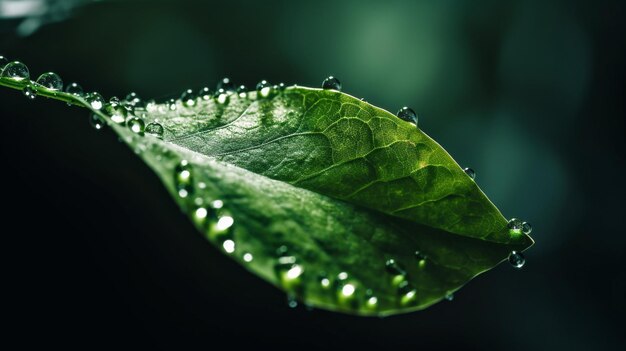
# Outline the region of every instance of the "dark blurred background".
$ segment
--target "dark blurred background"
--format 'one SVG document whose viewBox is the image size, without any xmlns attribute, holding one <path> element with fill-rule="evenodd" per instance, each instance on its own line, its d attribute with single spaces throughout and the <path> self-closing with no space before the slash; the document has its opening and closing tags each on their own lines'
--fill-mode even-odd
<svg viewBox="0 0 626 351">
<path fill-rule="evenodd" d="M 393 112 L 407 104 L 419 113 L 421 128 L 442 144 L 460 164 L 477 170 L 477 182 L 507 217 L 519 217 L 533 223 L 536 245 L 526 252 L 527 265 L 519 272 L 504 264 L 470 282 L 451 302 L 440 303 L 422 312 L 382 319 L 353 317 L 324 311 L 288 308 L 282 293 L 242 269 L 203 240 L 167 194 L 155 175 L 109 130 L 97 131 L 88 124 L 86 111 L 42 98 L 30 101 L 16 91 L 0 88 L 0 136 L 2 161 L 2 313 L 4 342 L 13 341 L 24 347 L 58 345 L 80 349 L 131 347 L 173 349 L 191 346 L 214 349 L 220 343 L 233 346 L 272 347 L 363 348 L 555 350 L 623 349 L 625 345 L 624 202 L 624 80 L 626 16 L 624 1 L 559 1 L 529 2 L 479 1 L 368 2 L 362 1 L 86 1 L 0 0 L 0 54 L 27 63 L 33 79 L 46 70 L 59 73 L 66 83 L 77 80 L 85 89 L 122 97 L 132 90 L 144 97 L 175 96 L 188 87 L 212 86 L 224 75 L 250 87 L 261 79 L 317 87 L 329 73 L 341 78 L 345 91 Z"/>
</svg>

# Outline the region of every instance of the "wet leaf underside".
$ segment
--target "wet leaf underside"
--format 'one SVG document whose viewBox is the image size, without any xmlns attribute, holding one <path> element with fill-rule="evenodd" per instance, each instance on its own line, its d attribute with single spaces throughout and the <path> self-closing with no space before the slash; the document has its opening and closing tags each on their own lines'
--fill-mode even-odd
<svg viewBox="0 0 626 351">
<path fill-rule="evenodd" d="M 193 107 L 178 101 L 174 105 L 150 103 L 134 112 L 147 123 L 158 122 L 164 127 L 163 139 L 148 134 L 141 136 L 123 125 L 108 121 L 112 127 L 158 175 L 173 197 L 203 235 L 243 266 L 304 303 L 316 307 L 363 315 L 387 315 L 426 308 L 455 291 L 475 276 L 505 260 L 512 250 L 521 251 L 532 245 L 532 239 L 519 231 L 509 231 L 506 220 L 481 191 L 476 184 L 442 148 L 413 124 L 346 94 L 335 91 L 292 87 L 282 91 L 274 90 L 265 98 L 253 91 L 244 95 L 230 94 L 222 105 L 214 98 L 193 100 Z M 394 265 L 385 265 L 392 258 Z M 106 118 L 104 112 L 93 110 Z"/>
</svg>

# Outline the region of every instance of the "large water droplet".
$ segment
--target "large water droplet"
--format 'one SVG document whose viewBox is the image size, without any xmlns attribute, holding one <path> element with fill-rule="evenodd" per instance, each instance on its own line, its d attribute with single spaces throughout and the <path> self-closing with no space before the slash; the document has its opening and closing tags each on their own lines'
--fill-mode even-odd
<svg viewBox="0 0 626 351">
<path fill-rule="evenodd" d="M 522 221 L 519 219 L 515 218 L 511 218 L 508 222 L 507 226 L 512 233 L 516 233 L 517 234 L 521 233 L 523 225 L 523 221 Z"/>
<path fill-rule="evenodd" d="M 524 266 L 525 262 L 525 258 L 521 252 L 513 251 L 510 254 L 508 259 L 510 264 L 514 267 L 518 269 L 522 268 Z"/>
<path fill-rule="evenodd" d="M 61 77 L 57 74 L 53 72 L 48 72 L 40 75 L 36 81 L 36 83 L 48 89 L 53 90 L 57 90 L 61 91 L 63 88 L 63 83 Z"/>
<path fill-rule="evenodd" d="M 92 113 L 89 118 L 89 122 L 92 127 L 97 130 L 101 130 L 106 124 L 106 122 L 100 115 L 93 113 Z"/>
<path fill-rule="evenodd" d="M 246 85 L 240 85 L 237 89 L 237 93 L 240 98 L 246 98 L 247 96 L 247 90 L 245 86 Z"/>
<path fill-rule="evenodd" d="M 25 86 L 22 92 L 23 92 L 24 96 L 28 98 L 29 100 L 33 100 L 36 98 L 37 94 L 36 90 L 33 86 L 29 84 L 30 85 Z"/>
<path fill-rule="evenodd" d="M 475 171 L 471 168 L 467 167 L 462 170 L 473 180 L 475 179 L 476 175 Z"/>
<path fill-rule="evenodd" d="M 330 76 L 325 79 L 324 79 L 322 83 L 322 87 L 323 89 L 327 89 L 341 91 L 342 86 L 340 82 L 336 77 Z"/>
<path fill-rule="evenodd" d="M 410 122 L 416 125 L 418 124 L 418 117 L 414 110 L 410 108 L 405 106 L 398 110 L 397 115 L 402 120 Z"/>
<path fill-rule="evenodd" d="M 129 129 L 134 133 L 140 135 L 144 135 L 145 128 L 145 124 L 143 120 L 143 119 L 140 118 L 135 116 L 133 116 L 127 120 L 126 123 Z"/>
<path fill-rule="evenodd" d="M 24 81 L 30 79 L 29 71 L 26 65 L 18 61 L 14 61 L 5 65 L 5 66 L 2 72 L 2 77 L 9 78 L 16 81 Z"/>
<path fill-rule="evenodd" d="M 270 83 L 265 80 L 262 80 L 257 84 L 256 89 L 258 93 L 259 97 L 266 98 L 270 96 L 272 92 L 272 87 Z"/>
<path fill-rule="evenodd" d="M 203 100 L 207 101 L 211 99 L 213 96 L 209 88 L 207 87 L 205 87 L 199 90 L 201 91 L 198 92 L 198 96 Z"/>
<path fill-rule="evenodd" d="M 123 125 L 126 121 L 127 115 L 128 117 L 128 112 L 126 108 L 116 102 L 106 104 L 104 108 L 104 112 L 108 115 L 113 122 Z"/>
<path fill-rule="evenodd" d="M 179 164 L 175 167 L 174 176 L 174 182 L 178 191 L 178 193 L 181 198 L 185 198 L 189 196 L 193 191 L 193 184 L 192 167 L 187 160 L 181 160 Z"/>
<path fill-rule="evenodd" d="M 84 93 L 83 88 L 77 83 L 75 82 L 68 84 L 65 90 L 68 93 L 80 97 L 84 95 Z"/>
<path fill-rule="evenodd" d="M 532 232 L 532 228 L 531 224 L 527 222 L 523 222 L 522 225 L 522 232 L 525 234 L 530 234 Z"/>
<path fill-rule="evenodd" d="M 145 132 L 155 136 L 159 138 L 162 138 L 164 133 L 164 129 L 162 125 L 158 123 L 154 122 L 153 123 L 149 123 L 145 128 Z"/>
<path fill-rule="evenodd" d="M 217 90 L 223 89 L 225 91 L 233 91 L 235 90 L 235 86 L 231 79 L 226 77 L 222 79 L 217 83 L 216 91 Z"/>
<path fill-rule="evenodd" d="M 183 105 L 187 107 L 191 107 L 195 106 L 197 97 L 195 93 L 192 89 L 186 89 L 181 95 L 180 99 Z"/>
<path fill-rule="evenodd" d="M 92 92 L 92 93 L 87 94 L 86 99 L 90 104 L 93 109 L 99 110 L 103 107 L 104 103 L 104 99 L 100 94 L 96 92 Z"/>
</svg>

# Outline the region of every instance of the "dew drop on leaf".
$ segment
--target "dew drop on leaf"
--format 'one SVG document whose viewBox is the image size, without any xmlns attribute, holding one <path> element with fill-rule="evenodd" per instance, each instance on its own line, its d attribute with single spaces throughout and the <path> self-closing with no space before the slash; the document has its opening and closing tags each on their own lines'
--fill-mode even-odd
<svg viewBox="0 0 626 351">
<path fill-rule="evenodd" d="M 390 274 L 397 275 L 406 275 L 406 271 L 393 259 L 390 259 L 385 262 L 386 269 Z"/>
<path fill-rule="evenodd" d="M 125 121 L 129 129 L 134 133 L 139 135 L 143 135 L 145 130 L 145 125 L 144 120 L 138 117 L 134 116 Z"/>
<path fill-rule="evenodd" d="M 508 224 L 507 225 L 510 230 L 515 233 L 520 233 L 522 229 L 523 223 L 524 222 L 519 219 L 515 218 L 511 218 L 508 222 Z"/>
<path fill-rule="evenodd" d="M 106 123 L 104 119 L 99 115 L 94 113 L 92 113 L 89 117 L 89 122 L 92 127 L 97 130 L 101 130 L 105 125 Z"/>
<path fill-rule="evenodd" d="M 335 77 L 334 76 L 330 76 L 323 80 L 322 84 L 322 88 L 324 89 L 341 91 L 342 86 L 340 81 Z"/>
<path fill-rule="evenodd" d="M 178 193 L 181 198 L 186 198 L 191 192 L 192 194 L 193 186 L 192 168 L 187 160 L 183 160 L 175 167 L 174 176 L 174 182 L 178 191 Z"/>
<path fill-rule="evenodd" d="M 142 99 L 134 92 L 130 92 L 125 98 L 125 104 L 135 107 L 145 107 L 145 105 Z"/>
<path fill-rule="evenodd" d="M 111 102 L 106 104 L 104 108 L 104 112 L 109 116 L 112 121 L 118 124 L 122 125 L 126 122 L 126 118 L 128 114 L 127 109 L 121 105 L 115 102 Z"/>
<path fill-rule="evenodd" d="M 450 293 L 451 294 L 447 294 L 445 297 L 446 300 L 449 301 L 453 301 L 454 299 L 454 294 Z"/>
<path fill-rule="evenodd" d="M 8 64 L 9 60 L 4 56 L 0 55 L 0 71 Z"/>
<path fill-rule="evenodd" d="M 466 174 L 473 180 L 475 179 L 476 175 L 475 171 L 471 168 L 467 167 L 463 169 Z"/>
<path fill-rule="evenodd" d="M 183 105 L 187 107 L 191 107 L 195 106 L 197 97 L 195 93 L 192 89 L 187 89 L 181 94 L 180 99 Z"/>
<path fill-rule="evenodd" d="M 48 89 L 62 91 L 63 89 L 63 83 L 61 77 L 57 74 L 53 72 L 49 72 L 41 74 L 37 79 L 36 83 Z"/>
<path fill-rule="evenodd" d="M 7 64 L 4 68 L 2 72 L 2 76 L 16 81 L 21 81 L 28 80 L 30 77 L 29 71 L 26 65 L 18 61 L 14 61 Z"/>
<path fill-rule="evenodd" d="M 36 89 L 30 84 L 25 87 L 24 88 L 22 92 L 23 92 L 24 96 L 30 100 L 34 100 L 36 98 L 37 94 Z"/>
<path fill-rule="evenodd" d="M 164 133 L 164 129 L 162 125 L 158 123 L 154 122 L 148 124 L 145 128 L 145 132 L 149 134 L 153 135 L 159 138 L 162 138 Z"/>
<path fill-rule="evenodd" d="M 247 90 L 245 86 L 246 85 L 240 85 L 237 89 L 238 96 L 241 98 L 246 98 L 247 96 Z"/>
<path fill-rule="evenodd" d="M 298 305 L 298 303 L 294 295 L 292 294 L 288 294 L 287 297 L 287 303 L 288 307 L 292 308 L 296 308 Z"/>
<path fill-rule="evenodd" d="M 253 259 L 253 255 L 251 253 L 247 252 L 243 254 L 242 259 L 246 262 L 251 262 Z"/>
<path fill-rule="evenodd" d="M 169 99 L 167 103 L 169 110 L 172 111 L 176 110 L 177 108 L 176 100 L 174 99 Z"/>
<path fill-rule="evenodd" d="M 68 84 L 66 88 L 65 87 L 65 92 L 66 92 L 75 96 L 77 96 L 82 97 L 84 94 L 83 88 L 77 83 L 75 82 L 71 82 L 73 83 Z"/>
<path fill-rule="evenodd" d="M 198 93 L 198 96 L 203 100 L 207 101 L 211 99 L 212 98 L 212 94 L 209 88 L 207 87 L 205 87 L 201 89 L 200 90 Z"/>
<path fill-rule="evenodd" d="M 532 232 L 532 228 L 531 224 L 527 222 L 523 222 L 522 225 L 522 231 L 523 233 L 528 235 L 529 234 Z"/>
<path fill-rule="evenodd" d="M 272 87 L 270 83 L 265 80 L 261 80 L 256 86 L 256 89 L 259 95 L 259 96 L 264 98 L 269 97 L 272 91 Z"/>
<path fill-rule="evenodd" d="M 91 92 L 93 93 L 89 93 L 86 97 L 87 102 L 89 102 L 89 103 L 93 109 L 98 110 L 99 110 L 103 107 L 104 103 L 104 99 L 100 94 L 96 92 Z"/>
<path fill-rule="evenodd" d="M 223 89 L 219 89 L 216 94 L 216 102 L 221 105 L 227 105 L 230 99 L 229 93 Z"/>
<path fill-rule="evenodd" d="M 509 256 L 508 260 L 511 265 L 515 268 L 519 269 L 523 267 L 525 263 L 525 258 L 521 252 L 513 251 L 512 251 Z"/>
<path fill-rule="evenodd" d="M 402 120 L 410 122 L 416 125 L 418 124 L 418 119 L 417 115 L 414 110 L 410 108 L 405 106 L 398 110 L 397 115 Z"/>
</svg>

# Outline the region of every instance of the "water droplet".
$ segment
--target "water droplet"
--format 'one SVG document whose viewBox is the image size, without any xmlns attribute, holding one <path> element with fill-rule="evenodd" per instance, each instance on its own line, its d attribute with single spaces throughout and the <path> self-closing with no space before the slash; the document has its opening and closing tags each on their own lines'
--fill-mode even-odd
<svg viewBox="0 0 626 351">
<path fill-rule="evenodd" d="M 445 298 L 448 301 L 453 301 L 454 299 L 454 294 L 450 293 L 446 295 Z"/>
<path fill-rule="evenodd" d="M 298 305 L 298 303 L 294 295 L 292 294 L 288 294 L 287 297 L 287 304 L 289 308 L 296 308 Z"/>
<path fill-rule="evenodd" d="M 368 298 L 366 303 L 368 308 L 374 308 L 377 306 L 378 302 L 378 298 L 376 296 L 372 296 Z"/>
<path fill-rule="evenodd" d="M 347 280 L 348 278 L 349 277 L 347 272 L 340 272 L 337 276 L 338 280 Z"/>
<path fill-rule="evenodd" d="M 207 87 L 205 87 L 199 90 L 198 96 L 203 100 L 207 101 L 211 99 L 212 98 L 212 94 L 209 88 Z"/>
<path fill-rule="evenodd" d="M 296 256 L 281 256 L 277 259 L 277 263 L 275 265 L 275 271 L 277 275 L 278 279 L 286 290 L 293 292 L 297 290 L 301 287 L 302 279 L 301 279 L 304 272 L 304 268 L 300 265 L 296 263 Z"/>
<path fill-rule="evenodd" d="M 349 297 L 353 296 L 356 290 L 356 288 L 353 284 L 349 283 L 345 284 L 344 284 L 341 289 L 341 294 L 345 297 Z"/>
<path fill-rule="evenodd" d="M 265 80 L 262 80 L 257 84 L 256 89 L 260 97 L 265 98 L 269 97 L 272 91 L 272 85 Z"/>
<path fill-rule="evenodd" d="M 405 106 L 398 110 L 397 115 L 402 120 L 410 122 L 416 125 L 418 124 L 418 119 L 417 115 L 414 110 L 410 108 Z"/>
<path fill-rule="evenodd" d="M 253 256 L 252 254 L 247 252 L 248 253 L 244 253 L 244 255 L 242 257 L 245 262 L 251 262 L 253 260 Z"/>
<path fill-rule="evenodd" d="M 285 83 L 282 82 L 278 84 L 277 87 L 278 90 L 282 91 L 286 89 L 286 87 Z"/>
<path fill-rule="evenodd" d="M 425 266 L 427 258 L 427 256 L 421 252 L 419 251 L 415 251 L 414 255 L 418 262 L 418 264 L 420 268 Z"/>
<path fill-rule="evenodd" d="M 97 130 L 101 130 L 106 124 L 105 120 L 99 115 L 94 113 L 92 113 L 89 118 L 89 122 L 92 127 Z"/>
<path fill-rule="evenodd" d="M 532 232 L 532 228 L 531 224 L 527 222 L 523 222 L 522 225 L 522 232 L 525 234 L 530 234 Z"/>
<path fill-rule="evenodd" d="M 402 305 L 406 305 L 413 304 L 416 300 L 417 291 L 413 285 L 407 281 L 403 281 L 398 287 L 398 293 L 401 295 L 400 302 Z"/>
<path fill-rule="evenodd" d="M 523 267 L 525 263 L 525 258 L 521 252 L 513 251 L 510 254 L 508 259 L 510 264 L 515 268 L 519 269 Z"/>
<path fill-rule="evenodd" d="M 192 167 L 187 160 L 183 160 L 175 167 L 174 176 L 174 182 L 177 188 L 179 196 L 182 198 L 186 198 L 193 191 L 193 186 Z"/>
<path fill-rule="evenodd" d="M 40 75 L 36 82 L 38 84 L 48 89 L 53 90 L 57 90 L 61 91 L 63 88 L 63 83 L 61 77 L 57 74 L 53 72 L 48 72 Z"/>
<path fill-rule="evenodd" d="M 473 180 L 475 179 L 476 175 L 475 171 L 471 168 L 467 167 L 462 170 Z"/>
<path fill-rule="evenodd" d="M 87 102 L 89 102 L 92 108 L 96 110 L 99 110 L 103 107 L 104 103 L 104 99 L 100 94 L 96 92 L 92 92 L 92 93 L 87 94 L 86 98 Z"/>
<path fill-rule="evenodd" d="M 36 90 L 33 86 L 29 84 L 30 85 L 25 86 L 22 92 L 23 92 L 24 96 L 28 98 L 29 100 L 33 100 L 36 98 L 37 94 Z"/>
<path fill-rule="evenodd" d="M 126 121 L 127 115 L 128 117 L 128 112 L 126 108 L 119 104 L 114 102 L 104 105 L 104 111 L 109 117 L 115 123 L 123 125 Z"/>
<path fill-rule="evenodd" d="M 30 79 L 29 71 L 26 65 L 18 61 L 14 61 L 5 65 L 5 66 L 2 72 L 2 77 L 9 78 L 16 81 L 22 81 Z"/>
<path fill-rule="evenodd" d="M 330 76 L 323 80 L 322 85 L 322 89 L 342 91 L 341 90 L 342 86 L 340 82 L 336 77 Z"/>
<path fill-rule="evenodd" d="M 523 221 L 522 221 L 519 219 L 515 218 L 511 218 L 508 222 L 507 226 L 511 232 L 517 234 L 521 233 L 523 225 Z"/>
<path fill-rule="evenodd" d="M 196 95 L 192 89 L 187 89 L 181 94 L 180 101 L 181 99 L 183 105 L 187 107 L 193 107 L 196 103 L 197 96 Z"/>
<path fill-rule="evenodd" d="M 9 62 L 8 58 L 7 58 L 4 56 L 0 55 L 0 72 Z"/>
<path fill-rule="evenodd" d="M 127 125 L 130 130 L 134 133 L 140 135 L 144 135 L 145 126 L 145 122 L 140 118 L 135 116 L 131 116 L 126 122 Z"/>
<path fill-rule="evenodd" d="M 138 95 L 138 94 L 134 92 L 131 92 L 125 96 L 125 105 L 128 105 L 139 108 L 140 107 L 145 107 L 145 103 L 143 101 Z"/>
<path fill-rule="evenodd" d="M 154 122 L 153 123 L 149 123 L 145 128 L 145 132 L 155 136 L 159 138 L 162 138 L 164 133 L 164 129 L 162 125 L 158 123 Z"/>
<path fill-rule="evenodd" d="M 229 93 L 228 93 L 223 89 L 219 89 L 216 94 L 216 102 L 221 105 L 223 105 L 228 104 L 230 98 Z"/>
<path fill-rule="evenodd" d="M 281 245 L 276 249 L 276 253 L 278 256 L 282 256 L 288 253 L 288 247 L 285 245 Z"/>
<path fill-rule="evenodd" d="M 222 89 L 227 92 L 229 91 L 233 91 L 235 90 L 235 86 L 231 79 L 226 77 L 222 79 L 217 83 L 216 90 L 222 90 Z"/>
<path fill-rule="evenodd" d="M 168 99 L 167 105 L 169 110 L 173 111 L 177 109 L 177 104 L 175 99 L 170 99 L 169 101 Z"/>
<path fill-rule="evenodd" d="M 117 104 L 121 105 L 121 103 L 120 99 L 116 96 L 112 96 L 109 100 L 109 103 L 113 104 Z"/>
<path fill-rule="evenodd" d="M 236 248 L 236 243 L 231 239 L 226 239 L 228 240 L 224 240 L 222 244 L 223 249 L 229 254 L 234 252 Z"/>
<path fill-rule="evenodd" d="M 385 265 L 387 270 L 390 274 L 397 275 L 402 275 L 402 276 L 406 275 L 406 271 L 393 259 L 390 259 L 386 261 Z"/>
<path fill-rule="evenodd" d="M 324 277 L 320 279 L 320 284 L 323 288 L 327 288 L 330 287 L 331 283 L 329 279 L 326 277 Z"/>
<path fill-rule="evenodd" d="M 237 89 L 237 93 L 240 98 L 246 98 L 247 96 L 247 90 L 245 86 L 246 85 L 240 85 Z"/>
<path fill-rule="evenodd" d="M 77 83 L 75 82 L 68 84 L 65 90 L 68 93 L 80 97 L 84 95 L 84 93 L 83 88 Z"/>
</svg>

